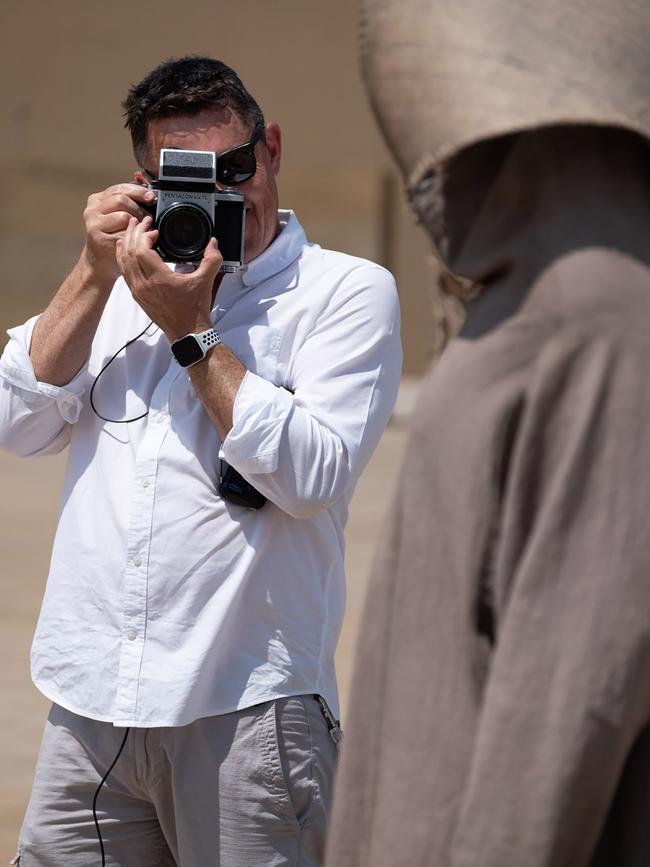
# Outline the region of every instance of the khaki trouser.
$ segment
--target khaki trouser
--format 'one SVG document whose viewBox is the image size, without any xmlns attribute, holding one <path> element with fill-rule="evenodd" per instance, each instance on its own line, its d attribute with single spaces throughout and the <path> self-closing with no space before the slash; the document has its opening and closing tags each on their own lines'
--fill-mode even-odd
<svg viewBox="0 0 650 867">
<path fill-rule="evenodd" d="M 125 867 L 268 867 L 275 865 L 322 865 L 337 753 L 318 701 L 310 695 L 268 702 L 233 713 L 198 720 L 189 725 L 175 728 L 130 729 L 120 757 L 97 797 L 97 814 L 104 846 L 106 865 Z M 16 863 L 23 867 L 102 867 L 101 852 L 92 812 L 93 795 L 120 748 L 126 730 L 75 715 L 55 705 L 48 716 L 31 798 L 22 829 Z"/>
</svg>

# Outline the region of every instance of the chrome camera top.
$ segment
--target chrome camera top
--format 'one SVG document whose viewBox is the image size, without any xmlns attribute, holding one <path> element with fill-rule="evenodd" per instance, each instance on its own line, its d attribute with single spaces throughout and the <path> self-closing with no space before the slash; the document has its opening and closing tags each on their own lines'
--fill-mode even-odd
<svg viewBox="0 0 650 867">
<path fill-rule="evenodd" d="M 241 270 L 243 266 L 244 223 L 245 219 L 244 198 L 239 192 L 230 189 L 218 190 L 216 186 L 216 167 L 217 157 L 214 152 L 170 149 L 161 149 L 159 179 L 151 184 L 157 195 L 154 225 L 160 231 L 156 249 L 164 260 L 175 262 L 194 262 L 200 260 L 211 237 L 216 236 L 224 261 L 221 270 L 230 272 Z"/>
</svg>

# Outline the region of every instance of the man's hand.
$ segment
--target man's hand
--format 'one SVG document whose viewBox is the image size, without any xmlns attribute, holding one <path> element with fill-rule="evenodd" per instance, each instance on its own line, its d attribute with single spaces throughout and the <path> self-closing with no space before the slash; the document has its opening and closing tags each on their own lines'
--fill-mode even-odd
<svg viewBox="0 0 650 867">
<path fill-rule="evenodd" d="M 116 247 L 118 264 L 136 302 L 163 331 L 171 342 L 189 333 L 205 331 L 211 327 L 211 312 L 213 289 L 223 258 L 218 249 L 215 239 L 211 240 L 197 269 L 190 274 L 181 274 L 172 272 L 153 249 L 158 236 L 157 230 L 152 229 L 153 220 L 148 216 L 139 223 L 137 217 L 131 217 L 123 237 L 117 239 Z"/>
<path fill-rule="evenodd" d="M 160 327 L 171 342 L 190 333 L 199 333 L 212 327 L 211 312 L 213 293 L 223 259 L 214 238 L 210 241 L 196 270 L 188 274 L 173 273 L 153 249 L 158 236 L 157 230 L 153 230 L 151 217 L 139 223 L 136 218 L 131 218 L 123 239 L 117 241 L 117 259 L 123 275 L 135 300 L 153 321 Z M 188 368 L 188 373 L 198 396 L 223 441 L 233 425 L 232 412 L 237 393 L 247 369 L 223 342 L 217 346 L 199 363 Z"/>
<path fill-rule="evenodd" d="M 84 264 L 90 272 L 96 285 L 110 289 L 120 273 L 116 258 L 116 241 L 123 237 L 131 219 L 141 222 L 147 215 L 147 211 L 142 208 L 141 204 L 151 204 L 156 196 L 151 190 L 133 183 L 122 183 L 90 196 L 84 214 L 86 238 L 80 262 Z"/>
<path fill-rule="evenodd" d="M 124 234 L 132 218 L 136 223 L 148 215 L 141 205 L 153 202 L 155 197 L 153 192 L 138 184 L 122 183 L 90 196 L 84 214 L 86 235 L 84 248 L 77 263 L 37 322 L 31 339 L 30 356 L 37 379 L 55 385 L 62 385 L 70 381 L 87 359 L 98 324 L 120 270 L 116 258 L 116 243 Z"/>
</svg>

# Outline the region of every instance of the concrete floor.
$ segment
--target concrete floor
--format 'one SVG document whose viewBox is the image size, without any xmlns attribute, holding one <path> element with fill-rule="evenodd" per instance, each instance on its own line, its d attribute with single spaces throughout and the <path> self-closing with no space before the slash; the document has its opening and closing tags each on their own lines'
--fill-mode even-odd
<svg viewBox="0 0 650 867">
<path fill-rule="evenodd" d="M 6 863 L 15 853 L 17 834 L 29 794 L 34 766 L 48 703 L 32 685 L 29 674 L 28 654 L 48 567 L 51 542 L 58 508 L 58 495 L 63 475 L 64 457 L 24 460 L 0 452 L 0 475 L 3 495 L 0 502 L 0 555 L 3 604 L 0 608 L 0 697 L 0 863 Z M 413 400 L 413 386 L 407 383 L 400 396 L 394 422 L 388 429 L 359 484 L 353 500 L 347 534 L 348 609 L 337 657 L 344 717 L 353 651 L 375 542 L 393 489 L 405 442 L 404 419 Z"/>
</svg>

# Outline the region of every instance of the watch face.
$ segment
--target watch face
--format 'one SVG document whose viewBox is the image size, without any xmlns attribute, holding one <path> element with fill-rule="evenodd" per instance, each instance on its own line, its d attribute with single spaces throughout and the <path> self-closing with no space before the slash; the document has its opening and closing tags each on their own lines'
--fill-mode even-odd
<svg viewBox="0 0 650 867">
<path fill-rule="evenodd" d="M 180 366 L 187 367 L 201 360 L 204 356 L 203 350 L 196 338 L 192 335 L 188 335 L 172 343 L 171 349 L 173 354 Z"/>
</svg>

